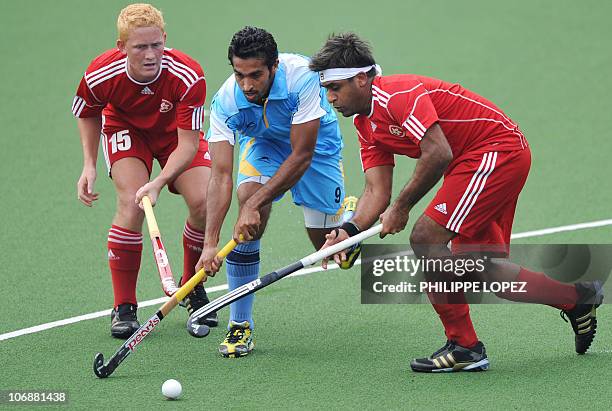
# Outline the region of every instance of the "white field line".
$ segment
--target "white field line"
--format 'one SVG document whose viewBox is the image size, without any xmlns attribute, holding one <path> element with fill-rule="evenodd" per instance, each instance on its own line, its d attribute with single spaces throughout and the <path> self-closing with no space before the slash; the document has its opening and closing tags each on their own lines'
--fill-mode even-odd
<svg viewBox="0 0 612 411">
<path fill-rule="evenodd" d="M 513 234 L 511 235 L 511 239 L 518 239 L 523 238 L 534 237 L 551 234 L 562 232 L 573 231 L 590 228 L 603 227 L 603 226 L 612 225 L 612 219 L 605 220 L 595 221 L 592 222 L 575 224 L 571 225 L 556 227 Z"/>
<path fill-rule="evenodd" d="M 7 333 L 0 334 L 0 341 L 6 340 L 20 336 L 35 333 L 62 326 L 110 315 L 111 309 L 100 311 L 51 322 Z M 516 239 L 534 237 L 552 234 L 562 232 L 574 231 L 584 229 L 600 227 L 612 225 L 612 219 L 603 220 L 563 226 L 512 234 L 511 238 Z M 296 277 L 322 271 L 324 270 L 319 266 L 301 269 L 287 277 Z M 156 299 L 150 300 L 139 303 L 139 307 L 145 307 L 162 304 L 168 300 L 168 296 Z M 228 289 L 228 284 L 221 285 L 207 288 L 207 292 L 211 293 L 226 290 Z M 335 264 L 328 264 L 328 270 L 333 270 L 339 267 Z M 359 258 L 354 265 L 362 264 Z"/>
</svg>

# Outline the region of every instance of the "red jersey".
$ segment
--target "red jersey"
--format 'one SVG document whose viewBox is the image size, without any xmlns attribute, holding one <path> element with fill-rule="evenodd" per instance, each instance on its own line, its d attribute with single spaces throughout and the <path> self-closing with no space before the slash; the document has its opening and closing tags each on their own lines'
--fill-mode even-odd
<svg viewBox="0 0 612 411">
<path fill-rule="evenodd" d="M 175 132 L 177 128 L 188 130 L 200 130 L 203 123 L 204 106 L 206 95 L 206 87 L 203 70 L 195 60 L 180 51 L 166 48 L 162 57 L 162 66 L 159 74 L 154 80 L 144 83 L 132 79 L 127 70 L 127 56 L 116 49 L 106 51 L 91 62 L 80 83 L 73 101 L 72 110 L 75 117 L 84 118 L 104 115 L 106 126 L 120 126 L 126 123 L 136 128 L 157 133 Z"/>
<path fill-rule="evenodd" d="M 527 142 L 516 124 L 491 102 L 457 84 L 448 83 L 437 79 L 414 75 L 375 76 L 372 85 L 372 107 L 369 115 L 358 115 L 353 118 L 359 137 L 362 164 L 364 171 L 375 166 L 394 165 L 394 154 L 400 154 L 419 159 L 421 152 L 419 146 L 428 128 L 437 122 L 445 135 L 452 150 L 454 163 L 464 154 L 484 153 L 490 151 L 508 151 L 521 150 L 527 147 Z"/>
</svg>

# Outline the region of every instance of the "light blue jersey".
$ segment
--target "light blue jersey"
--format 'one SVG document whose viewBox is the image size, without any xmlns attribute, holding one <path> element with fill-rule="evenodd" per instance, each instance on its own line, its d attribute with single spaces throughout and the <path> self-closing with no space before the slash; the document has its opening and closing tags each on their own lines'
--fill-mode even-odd
<svg viewBox="0 0 612 411">
<path fill-rule="evenodd" d="M 309 60 L 305 57 L 295 54 L 281 53 L 279 57 L 279 64 L 266 104 L 262 106 L 249 102 L 236 82 L 234 75 L 230 76 L 213 98 L 211 106 L 211 124 L 207 138 L 211 142 L 226 140 L 234 145 L 234 135 L 242 135 L 273 140 L 289 145 L 291 125 L 304 123 L 320 117 L 320 125 L 315 152 L 324 155 L 335 154 L 341 150 L 343 143 L 336 115 L 326 98 L 324 88 L 320 87 L 318 75 L 308 69 Z"/>
<path fill-rule="evenodd" d="M 243 94 L 233 75 L 228 78 L 214 97 L 211 105 L 210 126 L 206 137 L 209 142 L 227 141 L 234 146 L 237 137 L 240 148 L 240 161 L 238 185 L 245 182 L 257 182 L 263 184 L 272 177 L 291 152 L 290 132 L 292 125 L 320 119 L 320 124 L 315 151 L 311 165 L 302 178 L 291 190 L 295 203 L 329 214 L 335 214 L 339 209 L 344 198 L 344 187 L 341 152 L 343 143 L 336 115 L 326 98 L 325 89 L 320 86 L 318 74 L 308 69 L 309 59 L 296 54 L 281 53 L 279 57 L 279 64 L 266 102 L 262 105 L 250 103 Z"/>
</svg>

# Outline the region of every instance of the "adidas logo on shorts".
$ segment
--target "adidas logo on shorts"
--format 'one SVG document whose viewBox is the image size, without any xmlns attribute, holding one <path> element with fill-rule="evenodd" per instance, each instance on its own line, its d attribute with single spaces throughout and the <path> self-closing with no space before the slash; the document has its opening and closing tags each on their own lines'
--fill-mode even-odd
<svg viewBox="0 0 612 411">
<path fill-rule="evenodd" d="M 434 209 L 442 213 L 443 214 L 447 215 L 447 212 L 446 203 L 442 203 L 435 206 Z"/>
</svg>

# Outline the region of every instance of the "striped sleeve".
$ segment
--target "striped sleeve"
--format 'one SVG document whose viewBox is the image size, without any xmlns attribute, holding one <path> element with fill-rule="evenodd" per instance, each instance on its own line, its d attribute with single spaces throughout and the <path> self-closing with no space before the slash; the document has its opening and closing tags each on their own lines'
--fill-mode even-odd
<svg viewBox="0 0 612 411">
<path fill-rule="evenodd" d="M 105 105 L 104 103 L 99 101 L 97 97 L 93 93 L 89 87 L 85 75 L 79 85 L 75 97 L 73 98 L 72 111 L 75 118 L 83 118 L 100 116 L 101 112 Z"/>
<path fill-rule="evenodd" d="M 406 136 L 417 145 L 419 145 L 426 132 L 432 125 L 438 121 L 438 116 L 427 90 L 426 90 L 421 83 L 404 91 L 397 92 L 389 96 L 387 109 L 392 118 L 406 131 Z"/>
<path fill-rule="evenodd" d="M 202 129 L 204 122 L 204 105 L 206 97 L 206 84 L 204 78 L 201 78 L 189 88 L 181 101 L 177 104 L 177 126 L 182 129 L 187 130 L 195 130 L 199 131 Z"/>
<path fill-rule="evenodd" d="M 170 77 L 175 84 L 177 93 L 174 97 L 177 103 L 176 120 L 178 128 L 185 130 L 201 131 L 204 121 L 204 107 L 206 96 L 206 83 L 202 69 L 199 64 L 193 59 L 177 50 L 169 49 L 165 49 L 165 53 L 162 57 L 162 68 L 168 71 Z"/>
</svg>

